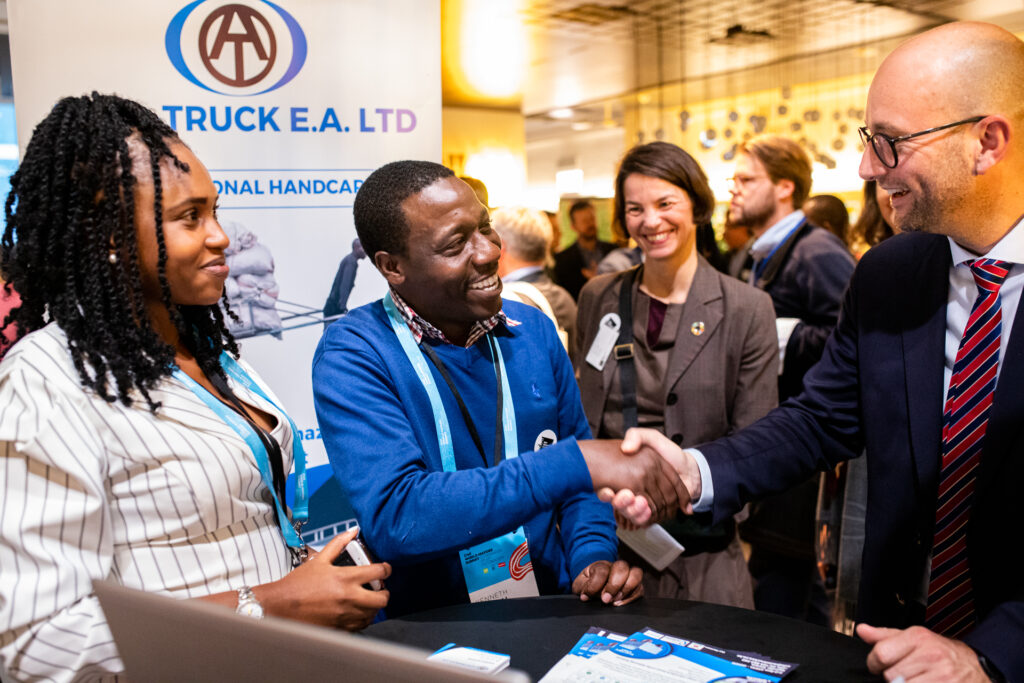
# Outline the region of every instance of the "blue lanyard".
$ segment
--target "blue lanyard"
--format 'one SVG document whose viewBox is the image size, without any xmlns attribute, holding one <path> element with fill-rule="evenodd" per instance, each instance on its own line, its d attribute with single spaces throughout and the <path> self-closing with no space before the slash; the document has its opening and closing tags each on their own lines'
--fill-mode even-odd
<svg viewBox="0 0 1024 683">
<path fill-rule="evenodd" d="M 302 548 L 304 545 L 276 493 L 268 455 L 262 442 L 247 422 L 179 368 L 175 367 L 172 375 L 185 385 L 209 407 L 245 441 L 252 451 L 263 481 L 270 491 L 275 505 L 278 522 L 287 545 L 293 548 Z M 289 416 L 275 404 L 262 389 L 228 353 L 222 352 L 219 361 L 223 369 L 238 383 L 273 405 L 284 415 L 291 427 L 296 480 L 295 497 L 292 513 L 293 519 L 300 524 L 308 518 L 308 496 L 306 472 L 306 456 L 295 424 Z"/>
<path fill-rule="evenodd" d="M 755 268 L 755 282 L 762 276 L 767 266 L 771 259 L 782 245 L 786 243 L 795 232 L 801 228 L 807 221 L 806 216 L 778 242 L 769 254 L 758 262 Z"/>
<path fill-rule="evenodd" d="M 430 401 L 434 419 L 443 470 L 447 472 L 457 471 L 451 433 L 445 410 L 436 383 L 424 357 L 406 323 L 389 293 L 383 299 L 383 304 L 393 329 L 405 353 L 428 395 Z M 502 382 L 502 427 L 505 458 L 510 459 L 518 456 L 518 440 L 515 413 L 507 376 L 500 347 L 496 341 L 492 346 L 496 351 L 498 364 Z"/>
</svg>

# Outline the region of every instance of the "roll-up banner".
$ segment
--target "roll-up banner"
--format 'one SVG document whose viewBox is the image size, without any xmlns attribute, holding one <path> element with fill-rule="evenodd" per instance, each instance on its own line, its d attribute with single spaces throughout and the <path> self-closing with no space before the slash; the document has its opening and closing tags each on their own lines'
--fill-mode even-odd
<svg viewBox="0 0 1024 683">
<path fill-rule="evenodd" d="M 141 102 L 160 114 L 208 167 L 220 194 L 220 222 L 230 237 L 228 297 L 241 322 L 232 324 L 245 358 L 264 377 L 294 419 L 309 458 L 310 518 L 302 536 L 316 546 L 356 522 L 328 466 L 311 398 L 311 361 L 317 343 L 328 321 L 384 294 L 386 284 L 356 244 L 351 207 L 360 184 L 374 168 L 398 158 L 441 160 L 440 0 L 169 0 L 82 2 L 71 0 L 7 0 L 18 138 L 23 153 L 34 127 L 61 97 L 96 92 L 117 94 Z"/>
</svg>

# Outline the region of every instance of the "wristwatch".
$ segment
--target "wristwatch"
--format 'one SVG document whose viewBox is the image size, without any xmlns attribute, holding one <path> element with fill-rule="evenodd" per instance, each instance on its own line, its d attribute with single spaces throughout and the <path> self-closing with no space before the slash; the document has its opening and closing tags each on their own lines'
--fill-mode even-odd
<svg viewBox="0 0 1024 683">
<path fill-rule="evenodd" d="M 1002 673 L 986 656 L 975 650 L 977 656 L 981 667 L 986 676 L 994 683 L 1007 683 L 1007 679 Z"/>
<path fill-rule="evenodd" d="M 257 619 L 262 619 L 264 616 L 264 611 L 262 606 L 253 593 L 249 586 L 242 586 L 238 591 L 238 601 L 235 613 Z"/>
</svg>

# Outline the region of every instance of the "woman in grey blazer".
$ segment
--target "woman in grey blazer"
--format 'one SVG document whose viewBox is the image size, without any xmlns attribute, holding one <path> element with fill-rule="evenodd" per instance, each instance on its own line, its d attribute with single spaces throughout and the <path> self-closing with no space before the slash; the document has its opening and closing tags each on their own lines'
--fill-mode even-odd
<svg viewBox="0 0 1024 683">
<path fill-rule="evenodd" d="M 757 419 L 776 405 L 778 361 L 774 310 L 768 294 L 719 273 L 696 252 L 696 226 L 709 220 L 715 201 L 703 171 L 691 156 L 675 145 L 658 142 L 633 147 L 622 161 L 616 178 L 615 217 L 645 253 L 645 263 L 637 268 L 595 277 L 580 294 L 577 330 L 581 340 L 576 361 L 584 408 L 595 437 L 620 438 L 629 426 L 654 427 L 685 448 L 734 432 Z M 714 528 L 692 517 L 679 516 L 662 525 L 685 547 L 684 554 L 659 572 L 645 565 L 645 593 L 650 596 L 683 598 L 753 608 L 751 581 L 732 521 Z M 624 543 L 620 551 L 634 561 L 639 560 Z"/>
</svg>

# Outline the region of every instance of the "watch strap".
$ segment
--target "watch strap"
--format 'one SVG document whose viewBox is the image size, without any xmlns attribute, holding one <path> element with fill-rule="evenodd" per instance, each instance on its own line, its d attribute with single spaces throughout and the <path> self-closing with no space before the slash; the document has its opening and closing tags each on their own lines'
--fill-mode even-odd
<svg viewBox="0 0 1024 683">
<path fill-rule="evenodd" d="M 262 619 L 264 615 L 263 609 L 261 604 L 249 586 L 243 586 L 238 589 L 238 600 L 236 609 L 236 613 L 249 617 L 258 619 Z"/>
<path fill-rule="evenodd" d="M 994 683 L 1007 683 L 1007 679 L 999 669 L 983 654 L 975 650 L 980 666 L 987 677 Z"/>
</svg>

